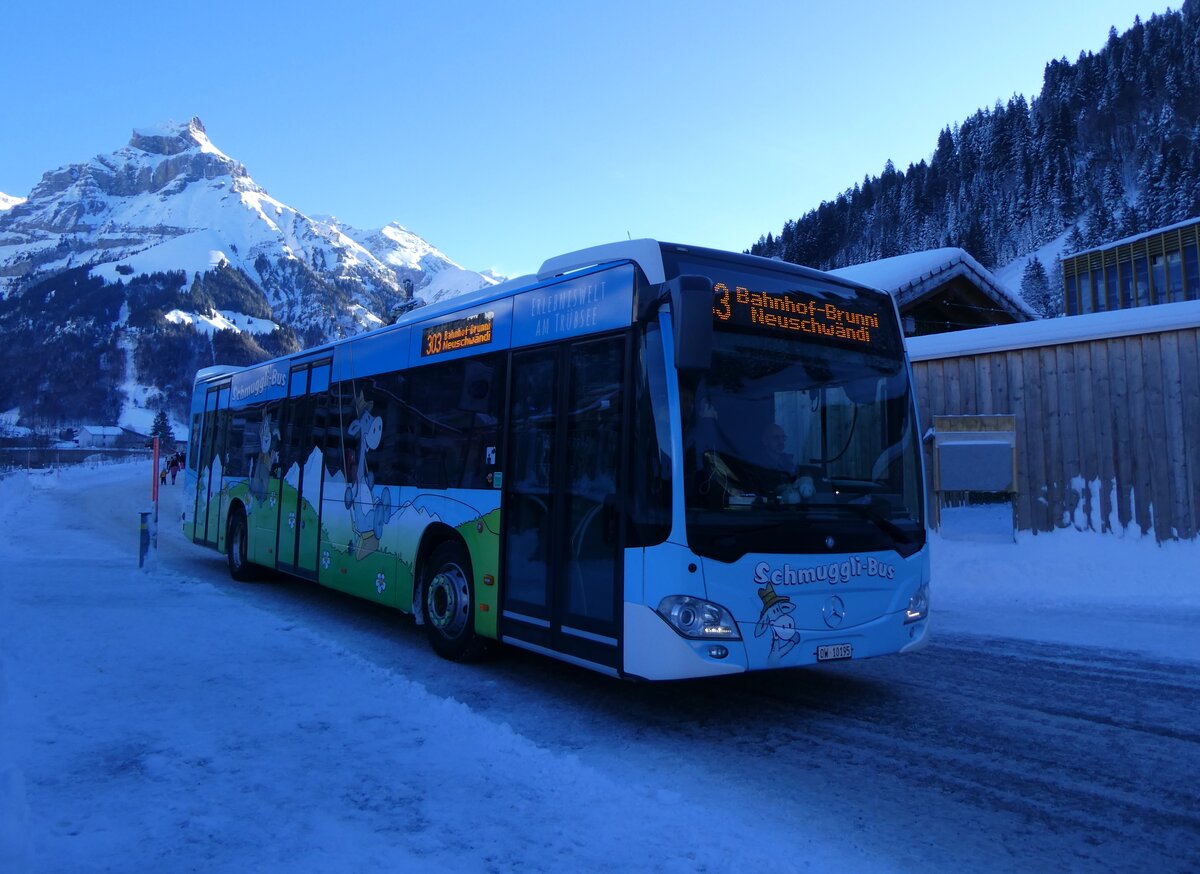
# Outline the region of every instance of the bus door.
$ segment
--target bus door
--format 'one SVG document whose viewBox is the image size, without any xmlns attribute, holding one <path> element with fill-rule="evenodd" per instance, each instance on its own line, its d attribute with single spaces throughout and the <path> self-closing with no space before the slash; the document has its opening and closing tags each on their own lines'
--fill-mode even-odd
<svg viewBox="0 0 1200 874">
<path fill-rule="evenodd" d="M 271 484 L 279 498 L 279 513 L 277 527 L 276 566 L 292 574 L 315 580 L 317 576 L 320 524 L 319 513 L 321 504 L 322 466 L 307 467 L 314 452 L 319 459 L 324 445 L 331 364 L 327 360 L 296 365 L 290 369 L 288 394 L 280 426 L 279 465 Z"/>
<path fill-rule="evenodd" d="M 218 548 L 219 529 L 221 517 L 221 501 L 225 455 L 227 413 L 229 401 L 229 383 L 207 389 L 201 432 L 197 469 L 197 484 L 195 509 L 194 542 Z"/>
<path fill-rule="evenodd" d="M 623 335 L 516 353 L 512 360 L 508 457 L 505 468 L 504 563 L 501 634 L 504 639 L 530 648 L 549 650 L 617 670 L 620 663 L 618 647 L 622 578 L 620 509 L 615 495 L 622 465 L 626 339 Z"/>
</svg>

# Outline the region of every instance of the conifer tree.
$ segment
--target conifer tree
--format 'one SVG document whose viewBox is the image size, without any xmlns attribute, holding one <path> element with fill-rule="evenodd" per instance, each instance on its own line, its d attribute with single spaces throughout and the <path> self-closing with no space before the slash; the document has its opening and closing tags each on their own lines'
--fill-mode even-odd
<svg viewBox="0 0 1200 874">
<path fill-rule="evenodd" d="M 173 434 L 169 420 L 165 409 L 160 408 L 155 417 L 151 430 L 151 436 L 158 437 L 162 443 L 173 440 Z"/>
<path fill-rule="evenodd" d="M 1027 303 L 1043 317 L 1050 315 L 1050 290 L 1048 277 L 1045 269 L 1039 258 L 1035 255 L 1028 260 L 1024 270 L 1021 285 L 1021 293 Z"/>
</svg>

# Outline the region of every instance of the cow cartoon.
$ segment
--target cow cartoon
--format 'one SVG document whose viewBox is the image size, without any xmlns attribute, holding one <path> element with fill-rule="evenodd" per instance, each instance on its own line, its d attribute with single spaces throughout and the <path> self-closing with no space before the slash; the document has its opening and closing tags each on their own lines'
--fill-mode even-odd
<svg viewBox="0 0 1200 874">
<path fill-rule="evenodd" d="M 374 492 L 374 476 L 367 467 L 367 451 L 378 448 L 382 437 L 383 419 L 372 414 L 373 401 L 366 401 L 362 393 L 357 393 L 355 399 L 357 417 L 347 428 L 348 436 L 358 438 L 359 447 L 353 462 L 347 469 L 348 483 L 345 495 L 345 506 L 351 511 L 354 540 L 349 546 L 357 559 L 361 560 L 379 548 L 383 525 L 390 512 L 390 493 L 386 487 L 377 497 Z"/>
<path fill-rule="evenodd" d="M 755 628 L 755 636 L 760 637 L 770 630 L 771 634 L 771 646 L 770 659 L 777 659 L 787 655 L 800 641 L 800 634 L 791 615 L 796 608 L 788 596 L 781 596 L 776 593 L 772 584 L 768 583 L 766 587 L 758 589 L 758 594 L 763 603 L 763 608 Z"/>
<path fill-rule="evenodd" d="M 273 447 L 279 435 L 277 427 L 272 421 L 271 414 L 267 411 L 263 416 L 259 437 L 260 441 L 260 452 L 254 459 L 249 485 L 249 494 L 253 500 L 249 502 L 248 512 L 253 512 L 254 504 L 261 505 L 266 502 L 269 477 L 277 473 L 278 453 Z"/>
</svg>

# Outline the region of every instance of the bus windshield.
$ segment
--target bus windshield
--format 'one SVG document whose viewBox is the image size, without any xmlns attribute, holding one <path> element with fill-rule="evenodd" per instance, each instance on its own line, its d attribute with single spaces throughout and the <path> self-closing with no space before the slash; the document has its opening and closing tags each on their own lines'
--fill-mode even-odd
<svg viewBox="0 0 1200 874">
<path fill-rule="evenodd" d="M 845 552 L 852 550 L 894 549 L 907 556 L 924 545 L 924 525 L 917 436 L 906 370 L 899 354 L 881 355 L 870 350 L 820 344 L 784 335 L 718 329 L 714 334 L 712 365 L 708 371 L 681 375 L 686 510 L 689 545 L 700 554 L 731 562 L 746 553 Z"/>
</svg>

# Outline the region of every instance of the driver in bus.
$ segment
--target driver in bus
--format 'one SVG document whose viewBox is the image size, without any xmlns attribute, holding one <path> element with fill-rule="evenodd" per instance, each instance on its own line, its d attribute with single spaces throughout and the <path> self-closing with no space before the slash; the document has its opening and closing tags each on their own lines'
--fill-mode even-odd
<svg viewBox="0 0 1200 874">
<path fill-rule="evenodd" d="M 794 476 L 796 469 L 794 458 L 791 453 L 786 452 L 787 435 L 783 427 L 772 421 L 764 430 L 761 436 L 761 442 L 763 454 L 761 458 L 763 467 L 785 474 L 789 480 Z"/>
<path fill-rule="evenodd" d="M 793 455 L 786 451 L 787 441 L 787 434 L 783 427 L 773 421 L 764 428 L 761 437 L 761 455 L 757 462 L 757 466 L 765 471 L 765 481 L 769 488 L 777 493 L 788 503 L 794 503 L 811 498 L 815 491 L 812 477 L 808 475 L 801 475 Z"/>
</svg>

